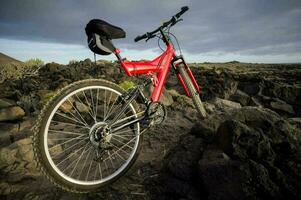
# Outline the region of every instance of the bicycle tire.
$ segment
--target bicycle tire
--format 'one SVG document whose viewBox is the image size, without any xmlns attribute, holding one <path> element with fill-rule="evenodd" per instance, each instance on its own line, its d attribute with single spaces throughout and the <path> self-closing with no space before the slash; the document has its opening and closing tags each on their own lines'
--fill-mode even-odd
<svg viewBox="0 0 301 200">
<path fill-rule="evenodd" d="M 131 159 L 127 165 L 116 176 L 109 180 L 98 184 L 90 185 L 75 184 L 65 179 L 56 172 L 50 164 L 45 152 L 44 137 L 44 133 L 48 118 L 52 112 L 57 103 L 63 98 L 67 95 L 74 91 L 83 87 L 90 86 L 103 86 L 107 87 L 112 88 L 122 94 L 122 93 L 126 92 L 122 88 L 115 84 L 111 82 L 101 79 L 89 79 L 76 82 L 67 86 L 56 93 L 48 102 L 44 107 L 41 112 L 33 129 L 34 130 L 33 139 L 33 145 L 34 155 L 38 168 L 47 179 L 51 182 L 58 187 L 67 191 L 78 193 L 85 193 L 98 190 L 104 186 L 111 183 L 115 181 L 125 174 L 135 162 L 139 154 L 141 148 L 142 136 L 137 134 L 138 140 L 137 147 Z M 137 104 L 133 101 L 132 105 L 137 108 Z"/>
</svg>

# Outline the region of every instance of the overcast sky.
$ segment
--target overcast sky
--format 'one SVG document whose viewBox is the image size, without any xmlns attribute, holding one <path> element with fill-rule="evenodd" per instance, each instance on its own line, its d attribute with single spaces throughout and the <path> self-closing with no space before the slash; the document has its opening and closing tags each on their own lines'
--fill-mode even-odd
<svg viewBox="0 0 301 200">
<path fill-rule="evenodd" d="M 133 59 L 150 59 L 158 54 L 157 41 L 135 43 L 133 40 L 136 36 L 152 30 L 160 25 L 162 21 L 169 19 L 172 15 L 179 11 L 182 6 L 188 5 L 190 10 L 183 15 L 183 21 L 172 28 L 172 32 L 177 36 L 186 58 L 189 62 L 196 62 L 215 61 L 219 62 L 235 60 L 246 62 L 301 62 L 301 0 L 193 0 L 189 1 L 165 0 L 56 0 L 49 1 L 30 0 L 1 0 L 0 7 L 0 51 L 11 56 L 21 60 L 26 60 L 30 58 L 41 58 L 47 62 L 53 61 L 67 64 L 70 59 L 80 60 L 88 57 L 93 58 L 92 54 L 87 47 L 87 41 L 84 29 L 89 19 L 100 18 L 126 30 L 127 38 L 114 41 L 115 46 L 120 48 L 123 56 Z M 97 59 L 114 59 L 114 56 L 98 56 Z"/>
</svg>

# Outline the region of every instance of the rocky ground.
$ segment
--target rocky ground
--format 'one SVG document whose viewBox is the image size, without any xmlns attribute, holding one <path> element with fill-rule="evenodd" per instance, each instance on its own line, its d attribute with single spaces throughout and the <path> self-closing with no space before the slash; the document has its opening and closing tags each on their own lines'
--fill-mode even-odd
<svg viewBox="0 0 301 200">
<path fill-rule="evenodd" d="M 127 79 L 114 62 L 98 61 L 97 66 L 89 60 L 68 65 L 48 64 L 39 69 L 38 73 L 26 74 L 17 78 L 1 78 L 0 91 L 0 199 L 272 199 L 300 199 L 301 183 L 301 65 L 273 65 L 245 64 L 234 62 L 222 64 L 207 63 L 203 64 L 192 64 L 192 69 L 203 89 L 202 95 L 209 117 L 202 121 L 198 119 L 191 100 L 182 95 L 183 91 L 178 84 L 174 73 L 170 74 L 167 83 L 167 89 L 164 93 L 163 101 L 167 107 L 168 117 L 164 123 L 158 127 L 153 128 L 145 135 L 142 150 L 137 161 L 127 174 L 116 182 L 98 192 L 82 195 L 65 192 L 50 184 L 36 169 L 31 144 L 32 127 L 41 108 L 57 90 L 75 81 L 90 78 L 102 78 L 120 83 Z M 133 81 L 140 81 L 134 77 Z"/>
</svg>

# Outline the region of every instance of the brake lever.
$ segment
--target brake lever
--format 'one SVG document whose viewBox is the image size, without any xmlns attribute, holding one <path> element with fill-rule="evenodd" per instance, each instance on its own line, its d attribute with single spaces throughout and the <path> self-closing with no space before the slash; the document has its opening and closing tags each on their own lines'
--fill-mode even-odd
<svg viewBox="0 0 301 200">
<path fill-rule="evenodd" d="M 178 19 L 174 21 L 171 25 L 172 26 L 181 21 L 183 21 L 183 19 Z"/>
</svg>

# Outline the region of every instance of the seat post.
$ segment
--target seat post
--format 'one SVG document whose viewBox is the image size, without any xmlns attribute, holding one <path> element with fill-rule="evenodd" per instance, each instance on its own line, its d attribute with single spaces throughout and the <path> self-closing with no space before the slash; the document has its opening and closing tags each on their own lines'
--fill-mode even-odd
<svg viewBox="0 0 301 200">
<path fill-rule="evenodd" d="M 117 58 L 119 62 L 122 62 L 123 61 L 120 55 L 120 51 L 121 53 L 120 49 L 116 48 L 115 49 L 113 52 Z"/>
</svg>

